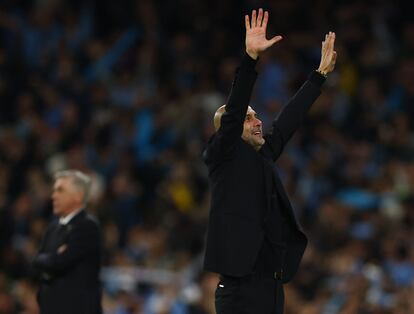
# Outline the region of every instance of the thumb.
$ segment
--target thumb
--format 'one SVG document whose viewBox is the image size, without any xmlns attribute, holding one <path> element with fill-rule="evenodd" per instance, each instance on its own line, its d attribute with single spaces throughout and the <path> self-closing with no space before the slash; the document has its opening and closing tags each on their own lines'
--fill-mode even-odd
<svg viewBox="0 0 414 314">
<path fill-rule="evenodd" d="M 335 67 L 337 56 L 337 55 L 336 51 L 333 51 L 333 53 L 331 61 L 329 65 L 330 72 L 331 70 L 332 72 Z"/>
<path fill-rule="evenodd" d="M 275 36 L 269 40 L 269 47 L 276 43 L 277 42 L 281 41 L 283 38 L 282 36 L 278 35 L 276 36 Z"/>
</svg>

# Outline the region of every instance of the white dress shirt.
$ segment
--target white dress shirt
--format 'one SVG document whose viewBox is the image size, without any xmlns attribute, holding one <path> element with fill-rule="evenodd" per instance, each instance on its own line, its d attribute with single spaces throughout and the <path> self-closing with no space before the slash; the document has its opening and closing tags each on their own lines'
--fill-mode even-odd
<svg viewBox="0 0 414 314">
<path fill-rule="evenodd" d="M 60 217 L 59 220 L 59 224 L 63 225 L 67 225 L 73 217 L 79 213 L 79 212 L 83 210 L 83 208 L 81 208 L 79 209 L 74 211 L 67 215 L 63 217 Z"/>
</svg>

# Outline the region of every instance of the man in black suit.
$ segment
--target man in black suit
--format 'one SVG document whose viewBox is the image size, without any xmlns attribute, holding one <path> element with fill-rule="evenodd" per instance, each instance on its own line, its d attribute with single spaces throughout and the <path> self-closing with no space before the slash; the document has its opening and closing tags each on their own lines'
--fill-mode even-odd
<svg viewBox="0 0 414 314">
<path fill-rule="evenodd" d="M 216 132 L 210 139 L 204 154 L 204 159 L 208 168 L 212 194 L 204 265 L 206 270 L 220 273 L 220 280 L 216 292 L 216 309 L 218 314 L 248 314 L 283 313 L 284 301 L 283 284 L 289 282 L 296 272 L 307 244 L 307 238 L 300 229 L 285 191 L 275 168 L 275 163 L 290 138 L 302 122 L 308 110 L 320 94 L 320 88 L 325 80 L 327 74 L 333 70 L 336 59 L 334 48 L 335 34 L 331 32 L 327 34 L 323 43 L 321 60 L 318 70 L 312 72 L 307 80 L 274 120 L 271 131 L 263 136 L 261 122 L 252 108 L 248 106 L 257 74 L 255 67 L 259 54 L 281 40 L 282 36 L 276 36 L 269 40 L 265 39 L 269 13 L 259 9 L 258 14 L 253 9 L 251 19 L 246 14 L 246 52 L 238 69 L 227 104 L 218 109 L 214 118 Z"/>
<path fill-rule="evenodd" d="M 54 214 L 60 218 L 52 222 L 47 229 L 38 254 L 34 259 L 33 265 L 41 281 L 38 293 L 38 302 L 42 314 L 97 314 L 102 313 L 101 304 L 101 296 L 99 276 L 101 255 L 100 227 L 97 221 L 85 211 L 85 207 L 90 189 L 90 178 L 82 172 L 75 170 L 67 170 L 56 173 L 52 196 Z"/>
</svg>

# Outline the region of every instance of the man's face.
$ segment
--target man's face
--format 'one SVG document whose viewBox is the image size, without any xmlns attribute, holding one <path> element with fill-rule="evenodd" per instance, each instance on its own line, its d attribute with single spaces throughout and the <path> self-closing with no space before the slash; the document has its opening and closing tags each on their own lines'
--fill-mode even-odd
<svg viewBox="0 0 414 314">
<path fill-rule="evenodd" d="M 53 211 L 55 215 L 61 216 L 65 216 L 75 210 L 79 209 L 82 205 L 82 192 L 76 189 L 70 177 L 63 177 L 56 180 L 53 187 L 52 199 L 53 203 Z"/>
<path fill-rule="evenodd" d="M 255 111 L 249 106 L 247 111 L 246 116 L 243 127 L 242 139 L 254 147 L 255 150 L 259 150 L 260 148 L 265 142 L 262 131 L 262 122 L 258 119 Z"/>
</svg>

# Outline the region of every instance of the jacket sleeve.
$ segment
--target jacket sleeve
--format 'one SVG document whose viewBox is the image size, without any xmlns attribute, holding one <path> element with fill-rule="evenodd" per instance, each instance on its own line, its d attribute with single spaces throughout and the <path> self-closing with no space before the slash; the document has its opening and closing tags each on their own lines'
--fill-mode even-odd
<svg viewBox="0 0 414 314">
<path fill-rule="evenodd" d="M 51 279 L 52 275 L 39 267 L 36 262 L 39 256 L 39 255 L 44 254 L 45 247 L 46 243 L 46 239 L 48 239 L 49 238 L 52 227 L 53 226 L 49 225 L 42 239 L 39 250 L 37 254 L 33 260 L 31 261 L 30 268 L 30 276 L 35 279 L 43 281 L 47 281 Z"/>
<path fill-rule="evenodd" d="M 324 76 L 315 71 L 313 71 L 309 76 L 308 80 L 304 83 L 296 93 L 284 107 L 272 123 L 272 127 L 271 131 L 265 135 L 265 144 L 262 148 L 264 154 L 275 161 L 279 157 L 283 150 L 283 149 L 294 133 L 301 125 L 305 117 L 307 112 L 321 93 L 320 89 L 325 80 Z"/>
<path fill-rule="evenodd" d="M 39 253 L 35 258 L 32 265 L 45 272 L 54 274 L 64 272 L 74 267 L 81 260 L 89 256 L 98 254 L 100 249 L 100 233 L 98 224 L 90 219 L 78 225 L 76 225 L 69 235 L 66 243 L 67 247 L 65 251 L 61 253 L 56 252 L 50 253 Z"/>
<path fill-rule="evenodd" d="M 254 85 L 257 75 L 255 68 L 257 61 L 245 54 L 237 70 L 235 78 L 233 82 L 231 91 L 226 104 L 226 110 L 221 119 L 221 124 L 219 129 L 215 135 L 211 148 L 222 157 L 231 157 L 234 152 L 236 145 L 242 134 L 244 121 Z"/>
</svg>

